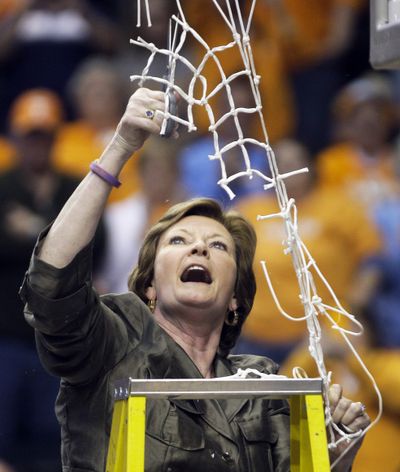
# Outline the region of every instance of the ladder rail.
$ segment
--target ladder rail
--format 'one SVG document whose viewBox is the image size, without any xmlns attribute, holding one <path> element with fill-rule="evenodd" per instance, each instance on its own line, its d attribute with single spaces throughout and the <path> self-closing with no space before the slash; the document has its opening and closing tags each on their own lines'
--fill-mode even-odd
<svg viewBox="0 0 400 472">
<path fill-rule="evenodd" d="M 116 382 L 114 391 L 115 403 L 107 462 L 106 472 L 145 472 L 145 437 L 146 399 L 168 399 L 255 398 L 288 399 L 291 406 L 290 437 L 291 447 L 290 455 L 291 472 L 328 472 L 330 467 L 322 397 L 322 379 L 284 379 L 280 378 L 268 379 L 171 379 L 149 380 L 129 378 Z"/>
</svg>

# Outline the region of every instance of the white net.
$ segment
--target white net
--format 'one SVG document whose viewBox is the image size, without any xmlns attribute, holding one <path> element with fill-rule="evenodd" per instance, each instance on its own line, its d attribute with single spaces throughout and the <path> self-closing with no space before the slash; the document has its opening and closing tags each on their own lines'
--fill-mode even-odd
<svg viewBox="0 0 400 472">
<path fill-rule="evenodd" d="M 209 0 L 215 9 L 215 13 L 220 15 L 232 36 L 231 42 L 211 48 L 207 42 L 187 21 L 180 0 L 176 0 L 177 14 L 171 17 L 169 48 L 160 48 L 139 38 L 130 42 L 135 45 L 147 49 L 149 53 L 148 62 L 141 75 L 131 75 L 131 80 L 138 81 L 140 86 L 146 83 L 161 84 L 168 94 L 174 90 L 186 104 L 186 119 L 169 113 L 168 97 L 165 104 L 163 130 L 167 125 L 167 120 L 172 120 L 186 127 L 189 132 L 196 130 L 193 110 L 194 106 L 204 107 L 208 117 L 209 125 L 208 129 L 213 138 L 214 153 L 208 157 L 219 162 L 221 173 L 218 183 L 232 199 L 236 196 L 231 186 L 238 179 L 252 179 L 255 175 L 261 180 L 264 190 L 274 190 L 279 207 L 279 212 L 267 215 L 259 215 L 258 219 L 280 219 L 285 228 L 284 251 L 291 256 L 299 285 L 300 297 L 305 313 L 298 318 L 284 311 L 276 294 L 265 261 L 261 262 L 270 291 L 281 314 L 294 322 L 306 321 L 309 335 L 309 351 L 315 361 L 324 386 L 325 413 L 329 436 L 329 447 L 333 448 L 345 440 L 350 446 L 332 466 L 356 443 L 350 440 L 360 437 L 379 420 L 382 410 L 381 395 L 373 377 L 370 373 L 351 342 L 350 337 L 362 335 L 363 328 L 359 321 L 343 307 L 302 240 L 298 230 L 297 211 L 295 200 L 288 198 L 284 180 L 296 174 L 309 171 L 305 168 L 282 174 L 279 173 L 274 153 L 270 145 L 263 115 L 259 87 L 260 78 L 256 72 L 250 40 L 250 28 L 257 0 L 251 0 L 246 19 L 242 13 L 239 0 L 224 0 L 223 6 L 216 0 Z M 379 414 L 365 431 L 345 432 L 332 421 L 327 393 L 331 376 L 325 366 L 321 342 L 321 327 L 319 317 L 325 317 L 332 329 L 338 332 L 359 363 L 375 389 L 379 403 Z M 230 88 L 238 77 L 247 77 L 254 99 L 254 107 L 237 107 Z M 219 58 L 220 52 L 234 49 L 239 52 L 244 68 L 231 74 L 226 75 Z M 257 115 L 263 136 L 263 142 L 245 135 L 239 118 L 244 115 Z M 264 152 L 269 168 L 269 175 L 254 167 L 248 151 L 248 145 L 256 146 Z M 195 66 L 183 53 L 185 41 L 196 41 L 205 51 L 199 64 Z M 243 170 L 229 175 L 225 161 L 228 151 L 233 149 L 240 150 L 243 161 Z M 221 90 L 227 94 L 230 109 L 217 119 L 210 102 Z M 168 60 L 168 74 L 162 78 L 150 75 L 151 65 L 156 55 L 165 55 Z M 228 120 L 232 120 L 236 129 L 237 139 L 224 144 L 219 136 L 219 128 Z M 216 86 L 210 87 L 203 70 L 211 60 L 219 73 L 219 81 Z M 175 80 L 177 63 L 187 69 L 192 77 L 184 90 Z M 327 306 L 317 293 L 315 277 L 319 278 L 332 297 L 333 304 Z M 335 313 L 348 320 L 353 329 L 346 329 L 339 325 L 331 313 Z M 151 25 L 149 1 L 145 0 L 144 4 L 148 25 Z M 138 25 L 141 25 L 141 0 L 138 0 Z M 300 369 L 294 369 L 294 376 L 300 376 Z"/>
</svg>

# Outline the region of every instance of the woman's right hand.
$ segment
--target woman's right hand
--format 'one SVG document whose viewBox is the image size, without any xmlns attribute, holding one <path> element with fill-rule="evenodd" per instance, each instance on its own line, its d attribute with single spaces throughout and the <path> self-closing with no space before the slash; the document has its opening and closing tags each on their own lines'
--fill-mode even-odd
<svg viewBox="0 0 400 472">
<path fill-rule="evenodd" d="M 123 149 L 131 154 L 141 148 L 147 138 L 151 134 L 160 134 L 163 117 L 162 113 L 165 107 L 165 93 L 160 91 L 156 91 L 145 88 L 140 88 L 134 92 L 129 101 L 124 114 L 119 123 L 113 141 L 123 148 Z"/>
<path fill-rule="evenodd" d="M 70 198 L 61 211 L 44 241 L 39 253 L 39 258 L 51 265 L 61 268 L 69 264 L 80 250 L 86 246 L 93 237 L 111 189 L 109 182 L 90 172 Z M 132 154 L 139 149 L 150 134 L 159 134 L 163 119 L 163 114 L 159 112 L 164 110 L 164 92 L 140 88 L 131 96 L 125 112 L 119 123 L 113 138 L 100 157 L 98 163 L 103 170 L 117 178 L 122 168 Z"/>
</svg>

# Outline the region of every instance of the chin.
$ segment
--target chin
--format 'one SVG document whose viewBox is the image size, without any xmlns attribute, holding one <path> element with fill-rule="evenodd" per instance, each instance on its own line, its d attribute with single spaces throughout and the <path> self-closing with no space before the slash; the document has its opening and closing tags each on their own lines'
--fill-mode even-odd
<svg viewBox="0 0 400 472">
<path fill-rule="evenodd" d="M 208 308 L 212 306 L 214 302 L 214 301 L 209 298 L 203 297 L 186 297 L 181 300 L 182 305 L 201 308 Z"/>
</svg>

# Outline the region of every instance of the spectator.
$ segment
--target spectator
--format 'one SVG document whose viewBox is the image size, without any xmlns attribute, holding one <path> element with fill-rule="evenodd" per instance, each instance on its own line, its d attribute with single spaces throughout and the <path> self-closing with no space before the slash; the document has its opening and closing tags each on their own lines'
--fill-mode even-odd
<svg viewBox="0 0 400 472">
<path fill-rule="evenodd" d="M 115 51 L 119 41 L 116 27 L 85 0 L 19 0 L 19 8 L 14 7 L 14 13 L 4 14 L 0 21 L 0 62 L 4 87 L 3 92 L 4 102 L 7 108 L 14 98 L 23 91 L 30 88 L 43 87 L 51 89 L 59 94 L 64 98 L 65 87 L 71 75 L 77 66 L 88 56 L 95 53 L 111 53 Z"/>
<path fill-rule="evenodd" d="M 373 340 L 376 345 L 382 348 L 395 349 L 400 349 L 400 180 L 398 180 L 395 191 L 376 205 L 372 214 L 373 219 L 381 234 L 384 244 L 377 260 L 378 283 L 376 290 L 367 304 L 363 307 L 366 320 L 371 326 L 374 334 Z M 398 165 L 397 170 L 398 179 L 400 177 L 400 168 Z"/>
<path fill-rule="evenodd" d="M 59 98 L 48 90 L 34 89 L 18 97 L 10 112 L 10 132 L 17 152 L 14 166 L 0 175 L 0 278 L 2 313 L 0 319 L 0 370 L 2 377 L 0 384 L 0 457 L 28 472 L 53 472 L 60 469 L 59 458 L 59 430 L 53 407 L 58 388 L 58 381 L 43 370 L 36 352 L 33 333 L 26 325 L 23 315 L 23 306 L 18 296 L 18 290 L 37 236 L 41 229 L 53 219 L 77 185 L 77 180 L 54 171 L 51 162 L 51 153 L 56 134 L 62 122 L 62 107 Z"/>
<path fill-rule="evenodd" d="M 362 204 L 370 214 L 378 203 L 387 198 L 393 193 L 396 186 L 395 163 L 395 155 L 391 139 L 396 124 L 390 83 L 383 77 L 379 75 L 372 75 L 357 80 L 344 87 L 338 95 L 333 106 L 336 134 L 338 141 L 317 156 L 318 171 L 322 185 L 333 188 L 339 191 L 345 191 Z"/>
<path fill-rule="evenodd" d="M 65 125 L 60 132 L 54 150 L 54 161 L 57 168 L 63 172 L 67 172 L 77 177 L 81 177 L 87 173 L 90 163 L 100 155 L 114 132 L 115 127 L 125 107 L 127 96 L 129 92 L 128 82 L 124 82 L 116 70 L 111 60 L 104 58 L 91 58 L 82 64 L 71 79 L 69 86 L 70 94 L 78 119 Z M 138 185 L 136 175 L 136 160 L 131 159 L 120 176 L 124 184 L 118 191 L 112 193 L 110 201 L 114 201 L 126 197 L 136 190 Z"/>
<path fill-rule="evenodd" d="M 274 1 L 260 3 L 265 7 L 256 9 L 256 16 L 271 16 L 271 21 L 275 26 L 275 31 L 288 73 L 294 98 L 296 119 L 295 136 L 308 147 L 313 154 L 327 146 L 330 140 L 330 104 L 335 95 L 344 82 L 344 73 L 341 61 L 351 45 L 358 17 L 365 5 L 365 0 L 310 0 L 306 1 L 290 0 Z"/>
<path fill-rule="evenodd" d="M 349 306 L 353 298 L 353 290 L 358 290 L 358 284 L 362 285 L 364 292 L 372 290 L 368 283 L 375 280 L 369 277 L 369 267 L 362 270 L 362 263 L 380 249 L 380 243 L 376 230 L 366 217 L 362 209 L 346 195 L 318 187 L 318 182 L 312 170 L 310 157 L 305 149 L 296 142 L 284 141 L 275 146 L 275 150 L 280 174 L 308 166 L 311 172 L 290 177 L 285 182 L 289 198 L 295 198 L 297 204 L 299 233 L 321 271 L 331 285 L 344 306 Z M 265 355 L 283 361 L 290 351 L 305 338 L 307 330 L 305 321 L 299 322 L 289 321 L 280 314 L 268 289 L 261 265 L 257 261 L 255 268 L 258 289 L 251 315 L 246 323 L 238 348 L 238 352 L 249 352 Z M 300 301 L 298 283 L 290 256 L 284 254 L 282 244 L 285 238 L 283 221 L 279 219 L 258 220 L 255 224 L 258 241 L 255 261 L 265 260 L 279 300 L 284 300 L 283 309 L 292 316 L 304 316 L 303 306 Z M 279 210 L 275 195 L 264 194 L 243 199 L 238 208 L 241 213 L 251 221 L 255 223 L 257 215 L 278 214 Z M 319 295 L 328 305 L 334 303 L 330 294 L 312 270 Z"/>
</svg>

